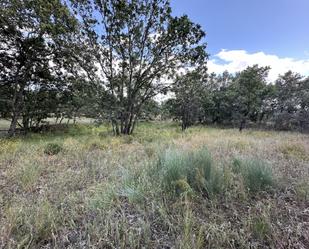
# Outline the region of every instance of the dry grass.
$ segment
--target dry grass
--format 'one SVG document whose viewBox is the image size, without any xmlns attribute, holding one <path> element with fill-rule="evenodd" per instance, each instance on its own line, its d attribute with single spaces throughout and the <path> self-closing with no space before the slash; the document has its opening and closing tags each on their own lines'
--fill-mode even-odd
<svg viewBox="0 0 309 249">
<path fill-rule="evenodd" d="M 296 133 L 247 130 L 240 134 L 237 130 L 194 127 L 183 133 L 173 124 L 159 124 L 140 124 L 135 135 L 128 137 L 114 137 L 109 134 L 109 128 L 80 125 L 73 127 L 66 133 L 58 133 L 29 136 L 12 140 L 0 140 L 0 248 L 250 248 L 309 248 L 309 163 L 307 159 L 309 152 L 309 136 Z M 162 174 L 157 171 L 158 156 L 168 149 L 192 153 L 206 146 L 210 154 L 214 167 L 220 169 L 223 188 L 214 198 L 210 198 L 201 191 L 181 191 L 180 196 L 169 193 L 161 186 Z M 236 158 L 243 161 L 254 160 L 265 161 L 271 168 L 275 184 L 269 191 L 260 190 L 253 194 L 247 189 L 245 178 L 233 170 L 233 162 Z M 62 149 L 58 154 L 52 155 L 45 154 L 44 150 L 49 143 L 61 145 Z M 181 178 L 176 187 L 182 187 L 186 182 Z"/>
</svg>

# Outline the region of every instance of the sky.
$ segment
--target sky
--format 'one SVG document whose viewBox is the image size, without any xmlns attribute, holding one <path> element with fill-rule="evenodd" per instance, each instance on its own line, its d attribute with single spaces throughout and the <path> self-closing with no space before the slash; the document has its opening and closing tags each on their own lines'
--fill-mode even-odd
<svg viewBox="0 0 309 249">
<path fill-rule="evenodd" d="M 206 32 L 207 52 L 211 55 L 208 64 L 209 71 L 217 73 L 227 70 L 232 73 L 243 70 L 248 66 L 255 64 L 263 66 L 269 66 L 272 68 L 269 75 L 269 80 L 274 80 L 278 75 L 290 70 L 294 71 L 309 77 L 309 0 L 171 0 L 173 15 L 180 15 L 187 14 L 191 20 L 201 25 Z"/>
</svg>

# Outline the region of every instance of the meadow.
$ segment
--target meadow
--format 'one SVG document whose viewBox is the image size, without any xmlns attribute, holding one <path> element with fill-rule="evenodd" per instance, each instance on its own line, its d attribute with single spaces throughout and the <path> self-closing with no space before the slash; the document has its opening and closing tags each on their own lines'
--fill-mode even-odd
<svg viewBox="0 0 309 249">
<path fill-rule="evenodd" d="M 81 124 L 71 125 L 55 131 L 38 134 L 31 134 L 21 137 L 0 139 L 0 248 L 220 248 L 309 248 L 309 135 L 293 132 L 245 130 L 241 133 L 236 129 L 224 129 L 202 126 L 195 126 L 182 132 L 178 124 L 154 122 L 152 123 L 139 123 L 133 135 L 116 137 L 111 134 L 111 127 L 105 125 Z"/>
</svg>

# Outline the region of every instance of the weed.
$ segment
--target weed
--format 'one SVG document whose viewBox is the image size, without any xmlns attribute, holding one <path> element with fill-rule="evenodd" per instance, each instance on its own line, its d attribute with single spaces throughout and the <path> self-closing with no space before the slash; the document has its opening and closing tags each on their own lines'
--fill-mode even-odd
<svg viewBox="0 0 309 249">
<path fill-rule="evenodd" d="M 91 142 L 89 146 L 89 149 L 90 151 L 95 150 L 105 150 L 109 147 L 105 144 L 97 141 L 93 141 L 95 142 Z"/>
<path fill-rule="evenodd" d="M 131 144 L 134 140 L 133 136 L 129 135 L 125 135 L 127 136 L 123 136 L 123 142 L 126 144 Z"/>
<path fill-rule="evenodd" d="M 271 234 L 271 227 L 266 217 L 262 216 L 256 217 L 255 216 L 252 220 L 251 227 L 253 234 L 257 239 L 264 240 Z"/>
<path fill-rule="evenodd" d="M 29 191 L 33 190 L 33 189 L 37 182 L 42 172 L 42 166 L 35 162 L 31 162 L 25 161 L 24 164 L 17 168 L 17 170 L 15 173 L 15 177 L 18 183 L 24 190 Z"/>
<path fill-rule="evenodd" d="M 43 241 L 51 239 L 51 235 L 57 228 L 58 219 L 57 210 L 46 200 L 42 200 L 35 205 L 31 205 L 27 202 L 17 206 L 12 205 L 6 212 L 7 219 L 10 221 L 9 233 L 16 241 L 16 248 L 23 248 L 36 247 L 37 244 Z"/>
<path fill-rule="evenodd" d="M 62 151 L 63 149 L 63 148 L 60 144 L 56 143 L 48 143 L 44 148 L 44 153 L 48 155 L 56 155 Z"/>
<path fill-rule="evenodd" d="M 309 200 L 309 182 L 305 181 L 301 181 L 296 184 L 295 189 L 297 196 L 299 200 L 305 200 L 303 201 Z"/>
<path fill-rule="evenodd" d="M 116 199 L 117 195 L 114 187 L 110 185 L 103 184 L 99 184 L 99 185 L 93 187 L 89 189 L 89 197 L 87 201 L 89 209 L 95 211 L 103 211 L 111 207 L 111 206 Z"/>
</svg>

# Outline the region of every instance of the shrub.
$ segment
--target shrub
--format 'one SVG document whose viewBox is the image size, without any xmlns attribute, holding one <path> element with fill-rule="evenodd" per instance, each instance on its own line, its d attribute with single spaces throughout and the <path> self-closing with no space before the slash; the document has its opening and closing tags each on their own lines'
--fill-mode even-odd
<svg viewBox="0 0 309 249">
<path fill-rule="evenodd" d="M 245 187 L 251 192 L 256 192 L 260 191 L 267 190 L 272 186 L 274 185 L 273 175 L 271 169 L 268 164 L 263 161 L 259 160 L 244 160 L 234 159 L 233 164 L 233 172 L 241 174 L 244 180 Z"/>
<path fill-rule="evenodd" d="M 206 195 L 210 197 L 221 192 L 223 188 L 223 183 L 222 174 L 219 174 L 218 169 L 214 167 L 211 157 L 207 149 L 204 147 L 196 152 L 187 152 L 176 150 L 167 150 L 164 154 L 160 156 L 158 163 L 158 170 L 160 175 L 162 175 L 162 184 L 164 188 L 171 192 L 178 193 L 191 191 L 191 189 Z"/>
<path fill-rule="evenodd" d="M 63 147 L 57 143 L 49 143 L 45 146 L 44 151 L 44 153 L 48 155 L 55 155 L 59 153 L 63 150 Z"/>
</svg>

